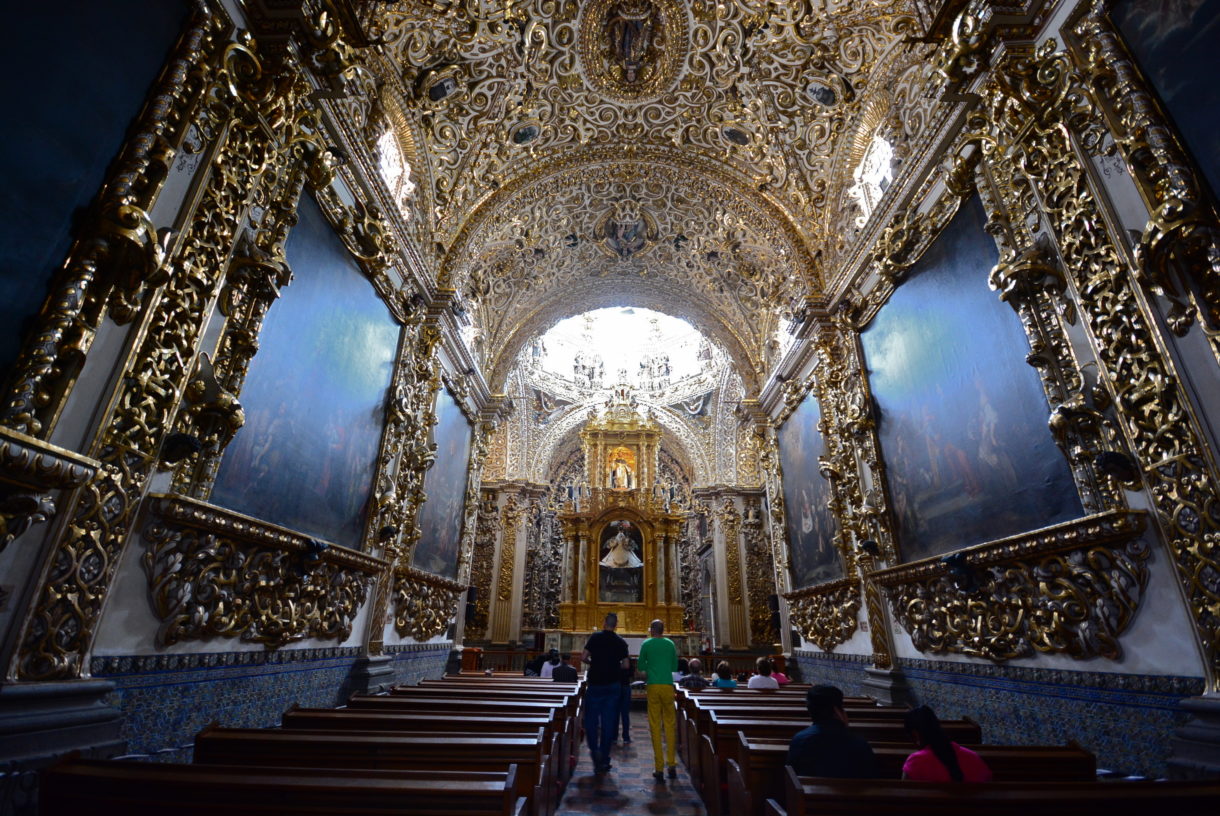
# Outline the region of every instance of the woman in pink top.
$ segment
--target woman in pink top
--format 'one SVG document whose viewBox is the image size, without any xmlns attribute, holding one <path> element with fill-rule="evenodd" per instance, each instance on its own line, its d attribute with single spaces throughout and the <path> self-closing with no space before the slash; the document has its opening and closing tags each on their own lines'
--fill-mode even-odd
<svg viewBox="0 0 1220 816">
<path fill-rule="evenodd" d="M 908 712 L 904 719 L 904 725 L 920 749 L 909 756 L 903 765 L 903 779 L 930 782 L 987 782 L 992 780 L 992 772 L 977 754 L 950 741 L 944 733 L 934 712 L 928 706 L 921 706 Z"/>
</svg>

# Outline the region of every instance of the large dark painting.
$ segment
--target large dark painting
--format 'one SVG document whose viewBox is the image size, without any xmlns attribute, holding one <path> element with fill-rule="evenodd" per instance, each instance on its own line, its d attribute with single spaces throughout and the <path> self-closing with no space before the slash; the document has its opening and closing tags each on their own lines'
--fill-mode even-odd
<svg viewBox="0 0 1220 816">
<path fill-rule="evenodd" d="M 641 530 L 629 520 L 621 519 L 610 523 L 602 530 L 599 553 L 599 603 L 643 603 L 643 547 Z"/>
<path fill-rule="evenodd" d="M 824 452 L 824 443 L 819 429 L 820 407 L 814 394 L 810 393 L 779 430 L 779 445 L 793 584 L 798 588 L 843 577 L 842 564 L 833 542 L 836 522 L 827 504 L 831 498 L 829 484 L 818 472 L 818 461 Z"/>
<path fill-rule="evenodd" d="M 1220 192 L 1220 86 L 1217 82 L 1220 66 L 1220 0 L 1122 0 L 1113 4 L 1112 15 L 1136 59 L 1175 122 L 1186 143 L 1209 181 L 1213 192 Z"/>
<path fill-rule="evenodd" d="M 396 353 L 398 326 L 312 199 L 305 197 L 285 250 L 295 278 L 268 312 L 241 399 L 247 420 L 232 441 L 221 464 L 212 499 L 217 504 L 346 546 L 359 547 L 383 422 L 383 407 Z"/>
<path fill-rule="evenodd" d="M 7 36 L 0 57 L 0 96 L 4 101 L 8 125 L 0 129 L 0 211 L 0 341 L 0 371 L 7 371 L 17 355 L 23 336 L 46 296 L 49 278 L 63 262 L 75 233 L 88 222 L 85 214 L 106 177 L 107 167 L 114 159 L 185 22 L 190 4 L 184 0 L 67 0 L 63 2 L 4 3 Z"/>
<path fill-rule="evenodd" d="M 1047 429 L 1048 408 L 1036 371 L 1024 361 L 1030 347 L 1016 315 L 987 285 L 988 273 L 998 260 L 994 242 L 984 231 L 985 216 L 977 199 L 966 205 L 917 265 L 910 279 L 900 286 L 863 335 L 863 345 L 880 414 L 879 431 L 904 560 L 914 560 L 1078 517 L 1082 511 L 1067 463 Z"/>
<path fill-rule="evenodd" d="M 459 407 L 446 389 L 441 388 L 437 400 L 437 423 L 435 427 L 436 460 L 425 475 L 424 488 L 426 498 L 419 515 L 420 536 L 413 558 L 414 566 L 431 573 L 452 578 L 456 576 L 472 437 L 472 429 Z"/>
</svg>

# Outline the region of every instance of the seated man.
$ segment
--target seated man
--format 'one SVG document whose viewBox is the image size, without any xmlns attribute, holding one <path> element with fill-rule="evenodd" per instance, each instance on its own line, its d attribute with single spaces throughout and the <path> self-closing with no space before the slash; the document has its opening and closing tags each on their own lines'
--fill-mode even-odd
<svg viewBox="0 0 1220 816">
<path fill-rule="evenodd" d="M 559 658 L 561 663 L 552 670 L 552 678 L 554 682 L 573 683 L 577 682 L 579 678 L 577 669 L 569 664 L 570 658 L 570 653 L 562 653 Z"/>
<path fill-rule="evenodd" d="M 701 661 L 697 658 L 691 658 L 688 664 L 688 674 L 680 681 L 679 685 L 686 689 L 695 690 L 700 690 L 708 687 L 709 681 L 701 675 Z"/>
<path fill-rule="evenodd" d="M 841 690 L 833 686 L 815 685 L 807 692 L 807 706 L 813 724 L 797 733 L 790 744 L 787 761 L 798 775 L 839 778 L 873 778 L 877 776 L 876 759 L 867 741 L 849 731 L 847 716 L 843 707 L 843 695 Z"/>
</svg>

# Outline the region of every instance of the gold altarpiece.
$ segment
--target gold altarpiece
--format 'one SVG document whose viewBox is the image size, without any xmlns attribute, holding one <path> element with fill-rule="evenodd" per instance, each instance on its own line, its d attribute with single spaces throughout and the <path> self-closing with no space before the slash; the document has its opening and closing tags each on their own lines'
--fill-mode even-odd
<svg viewBox="0 0 1220 816">
<path fill-rule="evenodd" d="M 657 461 L 662 432 L 655 420 L 640 414 L 627 386 L 618 386 L 604 411 L 589 422 L 580 434 L 585 460 L 584 481 L 573 487 L 560 515 L 567 541 L 563 599 L 559 605 L 560 629 L 570 633 L 585 633 L 600 628 L 607 612 L 618 612 L 620 635 L 644 635 L 653 619 L 663 620 L 667 632 L 681 633 L 683 618 L 677 570 L 677 544 L 684 516 L 671 501 L 670 489 L 658 480 Z"/>
</svg>

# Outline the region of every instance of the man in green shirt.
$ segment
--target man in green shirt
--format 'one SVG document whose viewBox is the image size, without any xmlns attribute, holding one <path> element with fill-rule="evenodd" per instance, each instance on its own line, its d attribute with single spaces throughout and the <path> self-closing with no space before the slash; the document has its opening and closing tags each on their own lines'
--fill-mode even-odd
<svg viewBox="0 0 1220 816">
<path fill-rule="evenodd" d="M 650 626 L 650 637 L 642 643 L 636 668 L 646 676 L 648 722 L 653 746 L 655 768 L 654 777 L 659 783 L 664 781 L 662 753 L 662 727 L 665 733 L 665 763 L 668 767 L 669 778 L 676 779 L 676 731 L 675 694 L 673 674 L 677 669 L 677 650 L 672 640 L 662 637 L 664 623 L 660 620 L 654 620 Z"/>
</svg>

